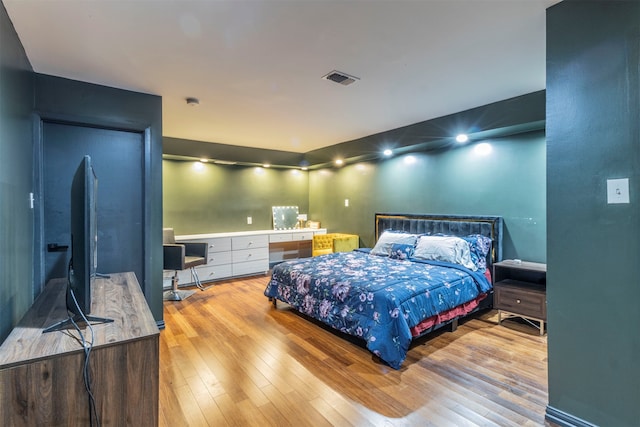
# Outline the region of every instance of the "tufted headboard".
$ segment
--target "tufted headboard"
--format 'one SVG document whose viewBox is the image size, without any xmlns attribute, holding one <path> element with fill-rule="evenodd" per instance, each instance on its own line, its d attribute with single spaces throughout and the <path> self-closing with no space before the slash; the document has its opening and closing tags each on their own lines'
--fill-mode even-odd
<svg viewBox="0 0 640 427">
<path fill-rule="evenodd" d="M 438 233 L 459 236 L 478 234 L 492 238 L 492 248 L 490 264 L 502 260 L 502 241 L 503 221 L 502 217 L 494 216 L 469 216 L 447 215 L 417 214 L 403 214 L 375 213 L 375 236 L 377 240 L 384 230 L 390 230 L 403 231 L 416 234 L 427 233 L 433 234 Z"/>
</svg>

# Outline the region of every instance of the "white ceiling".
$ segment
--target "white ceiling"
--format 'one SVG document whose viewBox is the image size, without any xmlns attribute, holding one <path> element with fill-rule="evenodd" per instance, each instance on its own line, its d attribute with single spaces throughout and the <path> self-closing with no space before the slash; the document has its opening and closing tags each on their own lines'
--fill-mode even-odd
<svg viewBox="0 0 640 427">
<path fill-rule="evenodd" d="M 159 95 L 163 98 L 163 135 L 171 137 L 296 152 L 304 152 L 540 90 L 545 88 L 545 9 L 558 0 L 207 0 L 2 0 L 36 72 Z M 335 69 L 362 79 L 347 87 L 320 78 Z M 186 97 L 200 98 L 199 107 L 186 106 Z"/>
</svg>

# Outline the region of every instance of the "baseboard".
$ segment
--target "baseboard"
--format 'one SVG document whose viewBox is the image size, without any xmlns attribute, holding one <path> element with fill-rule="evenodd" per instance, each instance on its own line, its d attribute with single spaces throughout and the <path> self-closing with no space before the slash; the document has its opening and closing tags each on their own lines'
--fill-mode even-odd
<svg viewBox="0 0 640 427">
<path fill-rule="evenodd" d="M 572 415 L 547 405 L 545 415 L 545 419 L 559 425 L 563 427 L 597 427 L 596 425 L 588 422 Z"/>
<path fill-rule="evenodd" d="M 161 330 L 165 328 L 165 324 L 164 320 L 158 320 L 160 321 L 156 321 L 157 328 Z"/>
</svg>

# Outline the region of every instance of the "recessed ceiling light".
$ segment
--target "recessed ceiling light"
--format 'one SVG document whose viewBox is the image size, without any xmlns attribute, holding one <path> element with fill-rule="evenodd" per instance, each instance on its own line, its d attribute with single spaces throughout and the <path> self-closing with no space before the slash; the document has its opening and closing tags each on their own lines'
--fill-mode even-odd
<svg viewBox="0 0 640 427">
<path fill-rule="evenodd" d="M 271 165 L 267 163 L 266 163 L 264 164 L 263 165 L 264 168 L 269 168 Z"/>
<path fill-rule="evenodd" d="M 468 141 L 468 139 L 469 139 L 467 134 L 458 134 L 456 137 L 456 141 L 459 143 L 463 143 Z"/>
<path fill-rule="evenodd" d="M 186 101 L 187 105 L 192 106 L 197 106 L 199 105 L 199 101 L 197 98 L 193 97 L 189 97 L 185 99 L 187 100 Z"/>
<path fill-rule="evenodd" d="M 343 164 L 345 162 L 341 159 L 336 159 L 335 162 L 335 164 L 339 166 Z"/>
<path fill-rule="evenodd" d="M 202 163 L 206 163 L 210 160 L 206 158 L 205 158 L 201 158 L 199 161 Z"/>
<path fill-rule="evenodd" d="M 393 153 L 394 152 L 390 149 L 385 149 L 383 152 L 384 155 L 387 156 L 387 157 L 392 155 Z"/>
</svg>

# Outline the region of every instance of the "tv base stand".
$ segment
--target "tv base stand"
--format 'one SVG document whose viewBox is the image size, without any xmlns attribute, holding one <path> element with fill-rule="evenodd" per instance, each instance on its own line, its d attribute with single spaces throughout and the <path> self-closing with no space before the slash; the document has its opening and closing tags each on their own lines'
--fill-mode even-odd
<svg viewBox="0 0 640 427">
<path fill-rule="evenodd" d="M 46 333 L 64 330 L 72 328 L 76 325 L 84 325 L 88 322 L 92 325 L 106 323 L 110 323 L 114 321 L 111 319 L 89 315 L 85 316 L 75 315 L 74 316 L 58 322 L 48 327 L 41 332 Z"/>
</svg>

